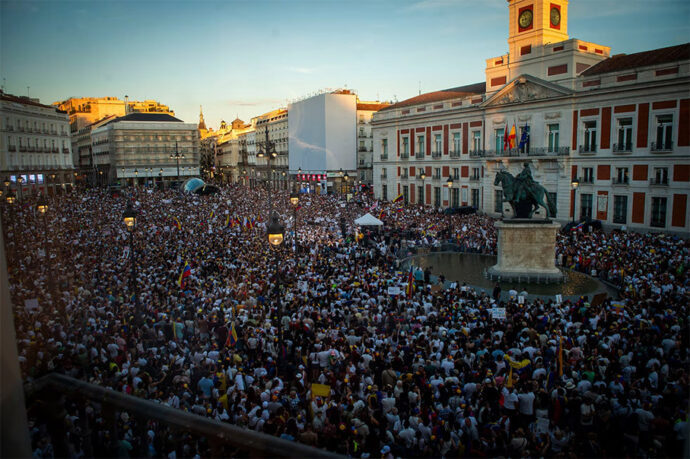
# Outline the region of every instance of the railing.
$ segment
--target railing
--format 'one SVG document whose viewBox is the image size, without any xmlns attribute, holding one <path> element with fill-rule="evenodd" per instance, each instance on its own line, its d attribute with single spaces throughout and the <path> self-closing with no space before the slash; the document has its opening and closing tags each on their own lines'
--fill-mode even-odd
<svg viewBox="0 0 690 459">
<path fill-rule="evenodd" d="M 596 153 L 596 146 L 586 145 L 580 145 L 578 148 L 578 153 L 583 154 L 592 154 Z"/>
<path fill-rule="evenodd" d="M 50 150 L 54 153 L 58 153 L 59 152 L 59 148 L 57 147 L 55 147 Z"/>
<path fill-rule="evenodd" d="M 471 150 L 469 153 L 470 157 L 472 158 L 485 157 L 486 155 L 486 150 L 480 149 L 476 149 L 478 150 Z"/>
<path fill-rule="evenodd" d="M 155 420 L 159 423 L 175 430 L 207 438 L 211 448 L 210 455 L 220 457 L 232 455 L 244 457 L 294 457 L 298 458 L 311 457 L 342 457 L 328 451 L 314 448 L 306 445 L 246 429 L 227 423 L 197 415 L 159 403 L 129 395 L 60 374 L 51 373 L 31 383 L 25 388 L 29 404 L 34 397 L 39 400 L 50 399 L 59 404 L 67 402 L 62 395 L 76 399 L 101 404 L 107 407 L 103 412 L 109 425 L 116 426 L 120 410 L 143 420 Z M 54 425 L 58 430 L 64 421 L 58 416 L 54 416 L 48 426 Z M 240 451 L 225 451 L 229 447 Z M 50 413 L 44 413 L 50 419 Z M 49 433 L 56 435 L 58 431 Z"/>
<path fill-rule="evenodd" d="M 580 181 L 581 184 L 593 184 L 594 182 L 594 178 L 592 177 L 584 177 L 586 178 L 582 178 Z"/>
<path fill-rule="evenodd" d="M 400 157 L 400 158 L 404 160 L 408 160 L 409 158 L 409 154 L 403 153 L 402 153 Z"/>
<path fill-rule="evenodd" d="M 441 175 L 439 174 L 440 175 L 436 175 L 432 176 L 432 180 L 437 181 L 437 180 L 441 180 Z"/>
<path fill-rule="evenodd" d="M 672 151 L 673 147 L 673 143 L 674 142 L 670 141 L 668 142 L 664 142 L 660 143 L 652 142 L 651 145 L 650 151 L 657 152 L 668 151 Z"/>
<path fill-rule="evenodd" d="M 19 126 L 18 129 L 19 132 L 24 132 L 25 129 L 23 128 L 25 127 Z"/>
<path fill-rule="evenodd" d="M 668 186 L 669 182 L 668 177 L 659 178 L 653 177 L 655 178 L 650 178 L 649 181 L 650 185 L 655 186 Z"/>
<path fill-rule="evenodd" d="M 480 177 L 478 176 L 470 176 L 468 181 L 475 182 L 480 180 Z"/>
<path fill-rule="evenodd" d="M 380 160 L 383 161 L 384 161 L 388 160 L 388 156 L 387 154 L 383 154 L 380 156 Z"/>
<path fill-rule="evenodd" d="M 629 185 L 629 178 L 624 178 L 620 179 L 616 177 L 612 178 L 612 185 Z"/>
<path fill-rule="evenodd" d="M 14 152 L 15 150 L 16 152 L 16 146 L 14 145 L 9 145 L 8 147 L 8 151 Z"/>
<path fill-rule="evenodd" d="M 415 154 L 415 158 L 417 159 L 421 159 L 423 160 L 425 156 L 425 154 L 422 150 L 422 152 L 418 152 Z"/>
<path fill-rule="evenodd" d="M 63 148 L 63 153 L 69 153 L 69 148 Z"/>
<path fill-rule="evenodd" d="M 570 147 L 530 147 L 527 152 L 527 156 L 568 156 L 570 152 Z"/>
<path fill-rule="evenodd" d="M 366 147 L 359 147 L 358 150 L 360 152 L 365 152 L 367 151 Z"/>
<path fill-rule="evenodd" d="M 7 131 L 14 131 L 14 127 L 11 125 L 7 125 L 6 128 Z"/>
<path fill-rule="evenodd" d="M 382 179 L 386 179 L 388 178 L 387 175 L 388 174 L 381 174 L 380 177 Z"/>
<path fill-rule="evenodd" d="M 460 156 L 460 152 L 458 151 L 450 151 L 450 158 L 459 158 Z"/>
<path fill-rule="evenodd" d="M 409 176 L 407 174 L 404 174 L 399 177 L 403 180 L 405 180 L 409 179 Z"/>
<path fill-rule="evenodd" d="M 440 159 L 442 156 L 441 152 L 433 152 L 432 154 L 432 158 L 436 159 Z"/>
<path fill-rule="evenodd" d="M 19 149 L 20 152 L 25 152 L 27 151 L 27 147 L 23 146 L 20 146 Z"/>
<path fill-rule="evenodd" d="M 632 152 L 632 144 L 633 143 L 630 142 L 626 143 L 614 143 L 612 147 L 612 151 L 615 152 L 628 153 Z"/>
</svg>

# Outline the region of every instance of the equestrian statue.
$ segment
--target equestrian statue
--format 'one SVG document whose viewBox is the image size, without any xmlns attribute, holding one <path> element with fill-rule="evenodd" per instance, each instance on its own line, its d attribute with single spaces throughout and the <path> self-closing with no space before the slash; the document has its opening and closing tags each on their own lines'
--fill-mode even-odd
<svg viewBox="0 0 690 459">
<path fill-rule="evenodd" d="M 528 163 L 524 163 L 524 168 L 517 176 L 513 176 L 509 172 L 502 170 L 497 172 L 494 182 L 495 186 L 501 185 L 503 190 L 504 200 L 510 203 L 516 218 L 532 218 L 533 214 L 540 206 L 545 208 L 548 217 L 556 217 L 557 210 L 556 203 L 552 201 L 546 189 L 537 182 L 533 180 L 530 168 Z"/>
</svg>

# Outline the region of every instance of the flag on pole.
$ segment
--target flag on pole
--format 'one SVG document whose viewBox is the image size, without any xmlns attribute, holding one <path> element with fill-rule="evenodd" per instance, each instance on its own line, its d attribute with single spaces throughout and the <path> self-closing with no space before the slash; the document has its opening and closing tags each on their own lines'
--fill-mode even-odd
<svg viewBox="0 0 690 459">
<path fill-rule="evenodd" d="M 227 215 L 226 214 L 225 225 L 226 228 L 230 226 L 230 217 L 231 216 Z"/>
<path fill-rule="evenodd" d="M 191 275 L 191 267 L 190 267 L 188 262 L 186 261 L 181 273 L 180 274 L 177 283 L 180 288 L 184 288 L 185 283 L 185 279 Z"/>
<path fill-rule="evenodd" d="M 213 219 L 215 215 L 215 210 L 212 210 L 210 214 L 209 219 Z"/>
<path fill-rule="evenodd" d="M 226 341 L 225 345 L 229 347 L 234 347 L 236 344 L 238 340 L 238 336 L 235 327 L 234 320 L 231 325 L 231 328 Z"/>
<path fill-rule="evenodd" d="M 383 218 L 385 213 L 384 210 L 381 210 L 378 217 L 380 221 Z"/>
<path fill-rule="evenodd" d="M 529 127 L 526 123 L 522 131 L 521 138 L 518 147 L 519 149 L 523 149 L 524 147 L 528 147 L 530 140 Z"/>
<path fill-rule="evenodd" d="M 514 149 L 516 145 L 516 127 L 514 123 L 508 137 L 509 145 L 511 149 Z"/>
<path fill-rule="evenodd" d="M 407 283 L 406 290 L 406 297 L 411 298 L 413 294 L 414 290 L 413 268 L 411 265 L 409 270 Z"/>
<path fill-rule="evenodd" d="M 403 195 L 401 192 L 393 201 L 393 203 L 397 203 L 403 201 Z"/>
<path fill-rule="evenodd" d="M 510 145 L 509 140 L 509 136 L 508 125 L 506 124 L 505 126 L 503 140 L 503 150 L 508 150 Z"/>
<path fill-rule="evenodd" d="M 179 230 L 181 230 L 181 224 L 179 220 L 175 217 L 173 217 L 174 226 Z"/>
</svg>

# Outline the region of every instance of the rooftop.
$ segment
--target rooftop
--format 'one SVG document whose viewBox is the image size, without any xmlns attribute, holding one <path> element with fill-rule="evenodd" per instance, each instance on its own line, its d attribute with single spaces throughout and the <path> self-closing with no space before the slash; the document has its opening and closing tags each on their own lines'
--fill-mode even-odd
<svg viewBox="0 0 690 459">
<path fill-rule="evenodd" d="M 690 60 L 690 43 L 631 54 L 623 54 L 615 55 L 593 66 L 582 73 L 585 77 L 608 73 L 634 69 L 636 68 L 675 62 L 686 60 Z"/>
<path fill-rule="evenodd" d="M 486 82 L 477 83 L 423 94 L 422 94 L 386 107 L 382 109 L 382 111 L 392 109 L 417 105 L 474 95 L 483 94 L 486 92 Z"/>
<path fill-rule="evenodd" d="M 42 104 L 36 99 L 31 99 L 25 96 L 17 96 L 5 93 L 0 90 L 0 100 L 1 100 L 39 107 L 53 109 L 60 113 L 67 113 L 62 110 L 58 110 L 55 106 Z"/>
<path fill-rule="evenodd" d="M 151 122 L 183 122 L 183 121 L 175 117 L 165 113 L 145 113 L 135 112 L 122 117 L 119 117 L 111 121 L 112 122 L 128 121 Z"/>
</svg>

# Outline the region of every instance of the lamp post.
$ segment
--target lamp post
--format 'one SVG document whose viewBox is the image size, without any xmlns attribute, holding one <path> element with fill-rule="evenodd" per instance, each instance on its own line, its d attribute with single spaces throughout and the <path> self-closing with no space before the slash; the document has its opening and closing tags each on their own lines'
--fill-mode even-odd
<svg viewBox="0 0 690 459">
<path fill-rule="evenodd" d="M 453 185 L 453 181 L 450 175 L 446 183 L 446 184 L 448 188 L 448 207 L 450 210 L 451 206 L 451 190 Z"/>
<path fill-rule="evenodd" d="M 282 325 L 283 307 L 279 289 L 281 282 L 279 253 L 278 249 L 284 240 L 284 226 L 280 223 L 278 214 L 272 211 L 267 229 L 267 239 L 270 245 L 274 249 L 275 257 L 274 265 L 276 270 L 274 294 L 277 307 L 277 321 L 279 345 L 280 349 L 278 363 L 279 369 L 282 371 L 285 367 L 285 363 L 282 350 L 284 345 L 283 338 L 283 329 Z"/>
<path fill-rule="evenodd" d="M 290 197 L 290 201 L 293 207 L 294 215 L 294 239 L 295 251 L 298 252 L 297 226 L 297 213 L 299 201 L 299 195 L 295 189 Z"/>
<path fill-rule="evenodd" d="M 37 202 L 36 207 L 37 212 L 42 216 L 44 227 L 43 240 L 44 238 L 44 267 L 43 265 L 44 274 L 46 278 L 46 282 L 48 286 L 48 289 L 52 291 L 52 277 L 48 271 L 48 265 L 50 262 L 47 237 L 48 228 L 47 225 L 47 217 L 48 205 L 43 195 L 40 195 Z"/>
<path fill-rule="evenodd" d="M 22 185 L 24 181 L 24 179 L 21 175 L 17 178 L 18 186 L 18 191 L 19 191 L 18 195 L 18 199 L 21 203 L 22 199 L 22 195 L 23 191 L 22 189 Z"/>
<path fill-rule="evenodd" d="M 16 202 L 16 198 L 15 194 L 10 191 L 7 195 L 6 199 L 7 203 L 11 206 Z"/>
<path fill-rule="evenodd" d="M 160 168 L 159 173 L 159 187 L 162 191 L 163 187 L 163 170 L 164 169 Z"/>
<path fill-rule="evenodd" d="M 178 151 L 178 144 L 176 140 L 175 145 L 175 154 L 170 154 L 170 159 L 174 159 L 176 160 L 177 170 L 177 179 L 179 182 L 180 176 L 180 171 L 179 160 L 181 159 L 185 159 L 185 158 L 184 154 L 180 154 Z"/>
<path fill-rule="evenodd" d="M 573 218 L 572 222 L 575 223 L 576 217 L 576 197 L 577 189 L 579 186 L 579 182 L 578 178 L 574 178 L 571 183 L 571 184 L 573 191 Z"/>
<path fill-rule="evenodd" d="M 425 197 L 426 192 L 424 183 L 426 178 L 426 174 L 424 170 L 420 173 L 420 178 L 422 182 L 422 187 L 421 185 L 422 191 L 421 195 L 422 197 L 421 202 L 417 203 L 423 206 L 425 205 L 425 201 L 426 195 Z"/>
<path fill-rule="evenodd" d="M 130 289 L 134 298 L 135 306 L 135 310 L 138 315 L 139 312 L 139 307 L 137 291 L 136 276 L 135 250 L 134 247 L 134 233 L 136 226 L 137 212 L 132 207 L 131 201 L 123 214 L 123 221 L 130 236 L 130 254 L 131 270 Z"/>
</svg>

